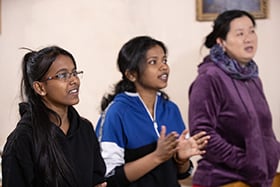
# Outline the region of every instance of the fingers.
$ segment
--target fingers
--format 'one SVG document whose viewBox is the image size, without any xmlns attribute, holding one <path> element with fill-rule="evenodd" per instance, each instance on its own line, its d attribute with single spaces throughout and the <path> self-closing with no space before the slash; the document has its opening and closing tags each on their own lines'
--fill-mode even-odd
<svg viewBox="0 0 280 187">
<path fill-rule="evenodd" d="M 178 134 L 179 133 L 173 132 L 172 132 L 166 135 L 166 131 L 167 131 L 165 126 L 162 126 L 161 129 L 160 136 L 158 142 L 158 150 L 164 155 L 170 155 L 177 151 L 177 147 L 178 141 L 177 142 Z"/>
<path fill-rule="evenodd" d="M 201 131 L 203 132 L 197 133 L 197 134 L 193 136 L 194 141 L 195 140 L 199 150 L 201 150 L 199 151 L 203 153 L 201 154 L 203 154 L 207 151 L 203 150 L 207 144 L 209 139 L 210 139 L 210 136 L 205 134 L 207 133 L 205 131 Z"/>
<path fill-rule="evenodd" d="M 175 149 L 177 147 L 178 141 L 177 142 L 178 134 L 176 132 L 172 132 L 167 135 L 165 137 L 164 141 L 166 146 L 167 146 L 171 149 Z"/>
<path fill-rule="evenodd" d="M 204 142 L 209 140 L 210 138 L 210 136 L 205 134 L 207 133 L 205 131 L 201 131 L 203 132 L 200 132 L 196 134 L 193 136 L 191 137 L 199 144 L 200 144 Z"/>
<path fill-rule="evenodd" d="M 190 130 L 185 129 L 181 134 L 179 138 L 179 139 L 183 140 L 186 139 L 187 135 L 189 131 Z"/>
<path fill-rule="evenodd" d="M 165 137 L 166 131 L 166 126 L 162 125 L 161 128 L 160 137 L 161 139 Z"/>
<path fill-rule="evenodd" d="M 204 131 L 202 131 L 198 133 L 193 136 L 194 139 L 197 140 L 202 137 L 206 135 L 206 132 Z"/>
<path fill-rule="evenodd" d="M 163 139 L 163 138 L 167 140 L 165 141 L 173 141 L 177 139 L 178 135 L 176 132 L 172 132 L 167 135 L 166 134 L 166 130 L 167 132 L 166 127 L 167 126 L 162 125 L 164 126 L 161 126 L 160 138 Z"/>
</svg>

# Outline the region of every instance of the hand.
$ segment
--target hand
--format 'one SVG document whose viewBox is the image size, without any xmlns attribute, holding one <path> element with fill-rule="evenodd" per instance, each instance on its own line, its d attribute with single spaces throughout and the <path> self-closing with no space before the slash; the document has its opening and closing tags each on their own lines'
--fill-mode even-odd
<svg viewBox="0 0 280 187">
<path fill-rule="evenodd" d="M 105 182 L 98 184 L 93 187 L 106 187 L 107 185 L 107 183 Z"/>
<path fill-rule="evenodd" d="M 179 162 L 184 162 L 188 161 L 191 156 L 200 155 L 205 153 L 206 152 L 204 149 L 207 144 L 209 139 L 210 139 L 210 136 L 206 135 L 206 132 L 202 131 L 203 132 L 198 133 L 191 137 L 186 139 L 186 136 L 188 132 L 188 130 L 184 130 L 180 136 L 179 138 L 178 149 L 177 153 L 176 154 L 176 160 L 181 161 Z"/>
<path fill-rule="evenodd" d="M 171 134 L 166 135 L 166 128 L 167 127 L 163 126 L 161 128 L 160 136 L 157 143 L 157 147 L 155 151 L 155 153 L 160 161 L 161 163 L 171 158 L 175 153 L 178 149 L 177 147 L 178 143 L 177 139 L 178 135 L 178 133 L 174 132 L 169 133 Z"/>
</svg>

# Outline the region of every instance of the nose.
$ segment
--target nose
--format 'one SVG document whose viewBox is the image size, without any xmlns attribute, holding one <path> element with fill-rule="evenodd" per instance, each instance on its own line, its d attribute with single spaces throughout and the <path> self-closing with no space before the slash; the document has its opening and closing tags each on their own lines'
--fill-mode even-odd
<svg viewBox="0 0 280 187">
<path fill-rule="evenodd" d="M 169 67 L 167 63 L 161 63 L 160 69 L 163 70 L 169 69 L 167 68 Z"/>
<path fill-rule="evenodd" d="M 80 80 L 78 76 L 73 73 L 71 73 L 69 77 L 69 80 L 70 84 L 77 84 Z"/>
<path fill-rule="evenodd" d="M 247 36 L 244 40 L 245 43 L 250 43 L 251 41 L 250 37 Z"/>
<path fill-rule="evenodd" d="M 254 35 L 250 33 L 249 33 L 245 35 L 244 42 L 248 43 L 252 41 L 254 37 Z"/>
</svg>

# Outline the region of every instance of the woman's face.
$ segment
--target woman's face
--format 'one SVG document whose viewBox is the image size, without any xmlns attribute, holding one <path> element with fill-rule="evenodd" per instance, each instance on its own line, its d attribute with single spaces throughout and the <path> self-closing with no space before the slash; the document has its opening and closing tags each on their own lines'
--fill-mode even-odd
<svg viewBox="0 0 280 187">
<path fill-rule="evenodd" d="M 79 76 L 73 76 L 73 74 L 72 73 L 70 77 L 63 79 L 64 78 L 59 79 L 54 76 L 60 75 L 62 77 L 66 75 L 67 73 L 71 73 L 76 72 L 76 69 L 72 60 L 70 57 L 63 55 L 59 55 L 56 59 L 52 64 L 48 72 L 46 73 L 45 78 L 54 77 L 51 79 L 43 82 L 43 84 L 45 92 L 42 96 L 44 102 L 47 106 L 55 111 L 58 111 L 55 109 L 68 107 L 68 106 L 77 104 L 79 101 L 79 91 L 80 81 L 78 77 Z"/>
<path fill-rule="evenodd" d="M 230 25 L 230 29 L 227 35 L 225 40 L 222 40 L 221 44 L 225 50 L 226 53 L 232 58 L 238 61 L 239 63 L 244 65 L 248 63 L 254 56 L 256 52 L 257 48 L 257 36 L 255 32 L 255 28 L 251 20 L 246 16 L 242 16 L 244 17 L 237 18 L 231 21 Z"/>
<path fill-rule="evenodd" d="M 135 84 L 137 92 L 140 92 L 145 90 L 154 92 L 166 87 L 167 85 L 168 78 L 169 72 L 169 67 L 167 64 L 167 57 L 164 51 L 160 46 L 156 45 L 147 51 L 145 61 L 144 69 L 141 74 L 141 75 L 136 78 Z"/>
</svg>

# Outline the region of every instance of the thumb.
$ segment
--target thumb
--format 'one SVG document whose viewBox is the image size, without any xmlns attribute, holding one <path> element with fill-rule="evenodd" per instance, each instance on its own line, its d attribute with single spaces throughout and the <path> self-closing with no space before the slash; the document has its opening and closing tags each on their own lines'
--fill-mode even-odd
<svg viewBox="0 0 280 187">
<path fill-rule="evenodd" d="M 160 138 L 162 138 L 160 139 L 165 138 L 166 132 L 166 126 L 162 125 L 161 127 Z"/>
<path fill-rule="evenodd" d="M 187 137 L 187 135 L 189 131 L 188 129 L 185 129 L 181 134 L 179 138 L 182 139 L 186 139 Z"/>
</svg>

